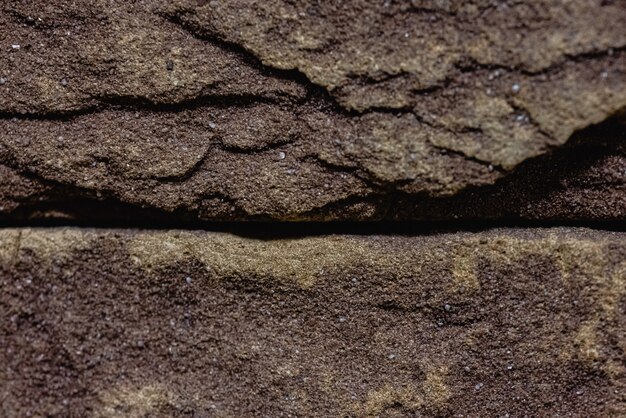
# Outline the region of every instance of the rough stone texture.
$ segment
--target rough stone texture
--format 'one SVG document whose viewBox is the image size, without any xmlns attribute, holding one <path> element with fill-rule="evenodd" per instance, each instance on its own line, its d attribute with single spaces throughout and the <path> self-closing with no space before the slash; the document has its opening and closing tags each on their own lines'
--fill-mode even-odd
<svg viewBox="0 0 626 418">
<path fill-rule="evenodd" d="M 509 229 L 425 236 L 358 236 L 334 235 L 303 238 L 264 239 L 209 232 L 93 230 L 67 229 L 4 229 L 0 233 L 0 415 L 8 417 L 41 416 L 207 417 L 246 416 L 456 416 L 460 417 L 511 416 L 619 417 L 625 413 L 626 234 L 578 229 Z"/>
<path fill-rule="evenodd" d="M 423 194 L 416 195 L 383 189 L 362 197 L 357 196 L 328 204 L 295 217 L 287 217 L 283 219 L 302 219 L 322 221 L 335 220 L 397 220 L 416 219 L 425 221 L 442 220 L 478 220 L 503 223 L 522 220 L 535 221 L 615 222 L 626 220 L 626 130 L 618 124 L 605 124 L 580 134 L 556 152 L 525 162 L 512 173 L 491 185 L 466 189 L 452 196 L 430 197 Z M 140 203 L 124 204 L 110 194 L 56 183 L 30 173 L 20 173 L 0 164 L 0 198 L 4 212 L 0 214 L 0 220 L 8 224 L 16 220 L 24 222 L 35 220 L 60 219 L 75 222 L 121 222 L 130 226 L 162 224 L 194 226 L 199 219 L 267 219 L 267 216 L 251 216 L 237 206 L 236 202 L 217 197 L 203 201 L 200 208 L 178 208 L 172 213 L 144 207 Z M 137 197 L 147 196 L 133 189 L 125 195 L 130 202 L 137 202 Z M 190 194 L 202 189 L 178 189 Z"/>
<path fill-rule="evenodd" d="M 509 216 L 530 219 L 623 220 L 626 212 L 622 112 L 626 106 L 626 4 L 623 0 L 529 1 L 359 1 L 337 2 L 299 1 L 42 1 L 9 1 L 0 6 L 0 204 L 5 218 L 73 216 L 76 198 L 172 213 L 194 219 L 402 219 Z M 600 128 L 610 133 L 598 139 L 593 127 L 579 134 L 592 156 L 565 163 L 574 169 L 551 174 L 550 153 L 558 162 L 564 146 L 578 131 L 616 116 Z M 465 210 L 447 209 L 450 199 Z"/>
<path fill-rule="evenodd" d="M 623 230 L 626 219 L 626 0 L 352 0 L 348 1 L 290 0 L 13 0 L 0 3 L 0 225 L 12 227 L 0 230 L 0 417 L 247 417 L 251 416 L 432 417 L 626 417 L 626 233 L 601 229 Z M 217 221 L 393 221 L 373 223 L 209 223 Z M 40 222 L 116 228 L 31 228 Z M 571 223 L 600 229 L 529 227 Z M 128 225 L 162 230 L 118 229 Z"/>
</svg>

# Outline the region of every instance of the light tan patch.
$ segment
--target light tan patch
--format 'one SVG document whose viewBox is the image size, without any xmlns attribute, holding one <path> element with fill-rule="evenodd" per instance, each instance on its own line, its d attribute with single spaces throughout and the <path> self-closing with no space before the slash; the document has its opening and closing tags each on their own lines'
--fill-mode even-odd
<svg viewBox="0 0 626 418">
<path fill-rule="evenodd" d="M 333 236 L 264 241 L 256 239 L 245 238 L 223 233 L 204 234 L 184 232 L 171 233 L 139 233 L 129 244 L 129 252 L 133 261 L 146 270 L 186 260 L 197 260 L 202 262 L 209 271 L 215 271 L 218 276 L 225 277 L 232 275 L 251 275 L 260 279 L 267 278 L 295 282 L 305 288 L 310 287 L 319 279 L 331 274 L 334 270 L 347 266 L 375 266 L 379 267 L 394 262 L 390 258 L 372 251 L 366 242 L 346 237 Z"/>
<path fill-rule="evenodd" d="M 358 411 L 357 416 L 372 417 L 378 416 L 387 409 L 396 405 L 400 406 L 407 409 L 418 409 L 422 404 L 422 400 L 417 394 L 417 390 L 412 384 L 405 387 L 395 387 L 388 384 L 379 389 L 368 393 L 366 402 Z"/>
<path fill-rule="evenodd" d="M 427 404 L 439 407 L 446 403 L 451 395 L 450 389 L 448 387 L 445 382 L 445 378 L 448 372 L 448 368 L 446 366 L 442 366 L 428 371 L 422 389 L 424 393 L 424 399 Z"/>
<path fill-rule="evenodd" d="M 59 228 L 46 230 L 36 229 L 25 229 L 21 230 L 21 237 L 19 247 L 19 252 L 30 251 L 37 255 L 45 262 L 49 262 L 55 259 L 65 259 L 71 256 L 74 251 L 88 248 L 94 239 L 101 235 L 95 231 L 83 230 L 76 228 Z"/>
<path fill-rule="evenodd" d="M 477 288 L 479 283 L 476 273 L 478 267 L 477 262 L 482 257 L 496 264 L 504 265 L 517 264 L 523 264 L 525 259 L 533 255 L 543 256 L 553 261 L 565 280 L 569 279 L 573 272 L 581 272 L 585 275 L 604 281 L 608 262 L 605 257 L 607 241 L 598 240 L 569 238 L 564 238 L 562 234 L 550 232 L 545 235 L 538 235 L 535 239 L 517 238 L 504 235 L 485 237 L 461 237 L 457 243 L 452 244 L 451 254 L 453 261 L 453 275 L 455 282 L 459 285 L 470 285 Z M 454 245 L 462 244 L 459 248 Z"/>
<path fill-rule="evenodd" d="M 100 418 L 111 418 L 115 417 L 134 418 L 142 418 L 148 416 L 160 407 L 173 402 L 173 397 L 162 385 L 148 385 L 141 387 L 127 387 L 123 386 L 114 388 L 112 390 L 102 393 L 100 397 L 101 404 L 101 408 L 95 412 L 95 417 Z"/>
<path fill-rule="evenodd" d="M 596 321 L 591 321 L 582 325 L 575 337 L 578 348 L 578 356 L 584 363 L 591 364 L 599 359 L 600 355 L 599 356 L 598 345 L 596 339 L 596 329 L 597 325 Z"/>
<path fill-rule="evenodd" d="M 14 261 L 18 251 L 21 232 L 20 230 L 9 229 L 7 230 L 0 230 L 0 263 L 8 265 Z"/>
<path fill-rule="evenodd" d="M 563 361 L 579 360 L 591 367 L 599 367 L 611 376 L 617 376 L 624 371 L 624 366 L 603 354 L 603 336 L 607 333 L 602 324 L 614 319 L 621 299 L 626 292 L 626 262 L 615 265 L 606 256 L 611 238 L 581 238 L 573 236 L 565 236 L 557 231 L 538 232 L 533 238 L 521 238 L 504 235 L 464 237 L 450 245 L 453 262 L 453 273 L 455 284 L 467 286 L 468 282 L 479 285 L 476 275 L 480 258 L 484 258 L 497 266 L 523 266 L 528 257 L 537 256 L 544 257 L 553 263 L 560 273 L 565 287 L 569 281 L 589 280 L 597 289 L 593 301 L 596 307 L 593 314 L 571 335 L 572 343 L 567 345 L 560 350 L 559 358 Z M 553 349 L 546 346 L 546 351 Z"/>
<path fill-rule="evenodd" d="M 613 319 L 619 307 L 620 300 L 626 295 L 626 261 L 619 263 L 607 278 L 603 294 L 604 297 L 601 300 L 601 304 L 604 312 L 608 318 Z"/>
<path fill-rule="evenodd" d="M 25 252 L 31 252 L 40 258 L 44 263 L 48 263 L 54 260 L 66 259 L 71 256 L 74 251 L 88 248 L 96 237 L 100 235 L 96 231 L 82 230 L 77 228 L 37 229 L 26 228 L 22 229 L 9 229 L 0 231 L 0 262 L 7 263 L 12 263 L 18 260 L 21 254 Z"/>
<path fill-rule="evenodd" d="M 626 370 L 623 362 L 619 362 L 603 354 L 602 336 L 607 334 L 603 324 L 614 320 L 621 300 L 626 292 L 626 262 L 622 262 L 611 271 L 594 277 L 599 288 L 597 300 L 598 308 L 593 316 L 580 327 L 574 336 L 574 345 L 577 349 L 575 356 L 589 366 L 599 362 L 603 371 L 613 378 L 624 374 Z"/>
<path fill-rule="evenodd" d="M 457 256 L 453 257 L 452 266 L 452 272 L 454 284 L 459 288 L 480 289 L 480 284 L 476 272 L 477 265 L 476 254 L 471 250 L 464 253 L 462 252 L 457 254 Z"/>
<path fill-rule="evenodd" d="M 425 408 L 433 408 L 438 409 L 449 399 L 451 393 L 445 382 L 445 376 L 447 373 L 447 367 L 432 368 L 426 373 L 426 378 L 420 387 L 410 384 L 399 386 L 393 385 L 388 383 L 379 389 L 368 392 L 367 398 L 363 404 L 356 407 L 356 415 L 363 417 L 377 417 L 387 409 L 399 407 L 404 411 L 416 411 Z"/>
</svg>

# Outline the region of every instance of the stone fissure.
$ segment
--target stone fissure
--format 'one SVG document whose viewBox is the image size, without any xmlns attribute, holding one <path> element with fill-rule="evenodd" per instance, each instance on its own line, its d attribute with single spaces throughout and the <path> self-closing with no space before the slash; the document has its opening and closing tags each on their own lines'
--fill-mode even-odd
<svg viewBox="0 0 626 418">
<path fill-rule="evenodd" d="M 622 1 L 588 0 L 412 0 L 408 1 L 168 0 L 14 0 L 0 7 L 0 417 L 107 417 L 338 416 L 345 417 L 624 416 L 626 292 L 626 9 Z"/>
</svg>

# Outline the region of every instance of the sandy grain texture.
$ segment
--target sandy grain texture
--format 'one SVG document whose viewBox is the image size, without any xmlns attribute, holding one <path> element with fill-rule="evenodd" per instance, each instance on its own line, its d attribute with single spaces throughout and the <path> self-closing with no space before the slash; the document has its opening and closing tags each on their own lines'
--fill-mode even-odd
<svg viewBox="0 0 626 418">
<path fill-rule="evenodd" d="M 624 152 L 621 146 L 624 127 L 618 122 L 626 104 L 626 6 L 623 0 L 527 1 L 300 1 L 54 1 L 5 1 L 0 8 L 0 213 L 9 219 L 77 216 L 71 205 L 79 198 L 93 204 L 104 201 L 156 211 L 173 218 L 306 220 L 421 219 L 439 213 L 445 219 L 502 217 L 533 218 L 624 219 Z M 559 173 L 553 184 L 543 184 L 550 165 L 523 179 L 523 187 L 501 185 L 546 155 L 566 153 L 583 129 L 582 139 L 598 158 L 614 160 L 617 168 L 592 159 L 591 166 L 604 168 L 607 178 L 589 185 L 585 155 L 569 163 L 582 168 L 576 173 Z M 457 196 L 469 213 L 439 210 Z M 541 199 L 533 210 L 520 209 L 519 200 Z M 598 140 L 597 132 L 584 129 L 608 122 Z M 480 202 L 493 195 L 502 196 L 482 208 Z M 482 191 L 477 199 L 465 195 L 478 188 Z"/>
<path fill-rule="evenodd" d="M 426 416 L 450 417 L 528 416 L 617 417 L 624 414 L 625 368 L 626 249 L 624 233 L 565 228 L 543 229 L 497 229 L 483 232 L 406 236 L 325 235 L 310 237 L 273 239 L 197 231 L 82 230 L 83 229 L 10 229 L 0 231 L 0 415 L 8 417 L 38 416 L 155 417 L 321 416 L 375 417 Z"/>
</svg>

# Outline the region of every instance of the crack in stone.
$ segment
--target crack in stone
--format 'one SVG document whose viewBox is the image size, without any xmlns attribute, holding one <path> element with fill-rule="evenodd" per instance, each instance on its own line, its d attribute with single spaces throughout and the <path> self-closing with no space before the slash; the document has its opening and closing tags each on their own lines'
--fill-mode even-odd
<svg viewBox="0 0 626 418">
<path fill-rule="evenodd" d="M 414 107 L 420 99 L 463 86 L 463 75 L 479 79 L 482 71 L 506 70 L 511 76 L 520 75 L 531 77 L 550 75 L 562 71 L 566 65 L 584 65 L 590 61 L 601 61 L 608 57 L 624 53 L 626 46 L 576 54 L 565 54 L 562 60 L 537 71 L 531 71 L 516 66 L 482 63 L 471 57 L 463 56 L 451 66 L 452 72 L 432 85 L 410 90 L 410 104 L 398 106 L 370 105 L 358 111 L 342 102 L 341 88 L 352 81 L 362 85 L 374 85 L 399 79 L 417 79 L 411 72 L 399 69 L 399 73 L 384 72 L 380 75 L 350 73 L 346 75 L 347 81 L 332 89 L 313 82 L 300 68 L 282 69 L 273 67 L 244 45 L 224 39 L 210 30 L 185 21 L 184 11 L 171 14 L 156 12 L 160 19 L 183 30 L 188 35 L 237 56 L 248 66 L 271 78 L 295 82 L 307 92 L 303 97 L 282 92 L 255 94 L 207 94 L 214 85 L 207 85 L 198 96 L 171 102 L 163 102 L 138 95 L 95 95 L 88 98 L 96 104 L 66 112 L 21 113 L 0 111 L 0 119 L 9 120 L 46 121 L 50 120 L 63 122 L 105 111 L 172 113 L 209 107 L 225 109 L 249 107 L 262 104 L 291 110 L 306 127 L 306 114 L 313 109 L 327 115 L 330 123 L 357 120 L 361 117 L 383 115 L 413 115 L 423 127 L 450 134 L 453 140 L 466 138 L 472 135 L 486 137 L 476 139 L 478 146 L 482 147 L 481 139 L 490 140 L 489 134 L 479 127 L 469 126 L 472 122 L 462 122 L 458 128 L 426 119 Z M 351 165 L 352 156 L 348 156 L 346 165 L 325 159 L 317 152 L 307 149 L 296 158 L 300 161 L 309 161 L 325 170 L 348 174 L 363 182 L 372 193 L 393 192 L 415 179 L 382 178 L 371 166 L 376 163 L 402 166 L 406 145 L 398 140 L 398 146 L 387 153 L 380 152 L 378 161 L 370 162 L 356 161 Z M 240 146 L 226 143 L 223 137 L 218 135 L 198 153 L 198 159 L 183 172 L 170 175 L 144 175 L 126 178 L 130 180 L 154 180 L 164 183 L 185 183 L 202 170 L 212 151 L 217 149 L 230 154 L 253 155 L 270 151 L 289 145 L 299 145 L 301 137 L 295 136 L 258 146 Z M 423 142 L 427 148 L 455 156 L 489 169 L 502 176 L 513 171 L 503 164 L 494 163 L 488 158 L 478 158 L 453 147 L 438 145 L 428 138 Z M 549 134 L 531 114 L 529 110 L 505 94 L 502 98 L 515 112 L 524 113 L 537 136 L 544 136 L 547 140 L 540 152 L 547 152 L 560 147 L 554 134 Z M 23 171 L 42 170 L 14 161 L 19 149 L 12 149 L 7 166 Z M 113 158 L 93 156 L 94 160 L 102 162 L 108 168 Z M 304 149 L 315 141 L 313 134 L 301 141 Z M 408 11 L 420 13 L 433 13 L 433 10 L 412 7 Z M 397 131 L 389 130 L 386 134 L 392 139 L 398 139 Z M 90 191 L 94 190 L 73 184 L 69 186 Z M 369 144 L 358 143 L 355 147 L 361 146 L 368 151 Z M 461 191 L 474 184 L 470 182 L 456 191 Z M 41 179 L 54 182 L 43 175 Z M 534 157 L 528 150 L 526 156 Z M 363 136 L 369 133 L 358 132 Z M 475 181 L 483 181 L 482 177 Z"/>
</svg>

